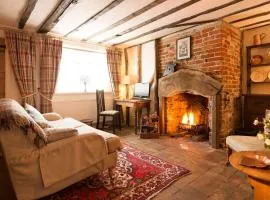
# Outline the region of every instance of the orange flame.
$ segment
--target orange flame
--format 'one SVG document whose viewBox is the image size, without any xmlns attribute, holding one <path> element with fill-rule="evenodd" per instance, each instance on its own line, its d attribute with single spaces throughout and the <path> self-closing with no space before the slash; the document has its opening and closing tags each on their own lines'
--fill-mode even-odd
<svg viewBox="0 0 270 200">
<path fill-rule="evenodd" d="M 193 125 L 195 124 L 195 120 L 194 113 L 192 112 L 188 112 L 190 113 L 185 113 L 182 119 L 182 123 L 184 124 Z"/>
</svg>

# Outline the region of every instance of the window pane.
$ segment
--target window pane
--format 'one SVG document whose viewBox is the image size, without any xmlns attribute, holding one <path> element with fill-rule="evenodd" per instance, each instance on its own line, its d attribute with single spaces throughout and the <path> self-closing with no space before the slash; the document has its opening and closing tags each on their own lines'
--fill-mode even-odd
<svg viewBox="0 0 270 200">
<path fill-rule="evenodd" d="M 56 93 L 73 93 L 84 92 L 86 87 L 86 92 L 95 92 L 96 89 L 103 89 L 106 91 L 111 91 L 111 87 L 109 77 L 107 65 L 106 54 L 104 53 L 99 53 L 82 50 L 73 49 L 67 48 L 63 48 L 62 57 L 60 65 L 60 69 L 56 89 Z"/>
</svg>

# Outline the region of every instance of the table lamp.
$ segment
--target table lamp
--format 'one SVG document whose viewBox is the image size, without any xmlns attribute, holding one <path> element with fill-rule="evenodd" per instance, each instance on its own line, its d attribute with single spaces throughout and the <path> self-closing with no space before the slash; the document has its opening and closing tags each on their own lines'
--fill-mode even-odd
<svg viewBox="0 0 270 200">
<path fill-rule="evenodd" d="M 131 79 L 129 75 L 125 75 L 122 79 L 122 85 L 123 83 L 126 87 L 126 99 L 130 98 L 129 97 L 129 86 L 131 83 Z"/>
</svg>

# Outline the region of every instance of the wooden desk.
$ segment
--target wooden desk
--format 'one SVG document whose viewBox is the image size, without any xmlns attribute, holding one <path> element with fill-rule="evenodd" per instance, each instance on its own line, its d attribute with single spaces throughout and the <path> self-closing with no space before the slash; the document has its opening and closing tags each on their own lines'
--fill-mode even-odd
<svg viewBox="0 0 270 200">
<path fill-rule="evenodd" d="M 140 126 L 141 117 L 142 113 L 142 109 L 145 108 L 147 109 L 147 113 L 149 116 L 150 110 L 150 106 L 151 100 L 149 99 L 114 99 L 116 105 L 119 106 L 126 106 L 126 123 L 129 127 L 130 125 L 130 121 L 129 117 L 130 113 L 130 108 L 135 108 L 135 134 L 137 134 L 138 127 Z"/>
<path fill-rule="evenodd" d="M 232 166 L 238 170 L 248 175 L 248 179 L 249 183 L 253 186 L 254 190 L 254 200 L 269 200 L 270 198 L 270 170 L 269 168 L 263 169 L 247 167 L 239 164 L 239 162 L 242 156 L 251 156 L 255 154 L 258 155 L 266 155 L 266 154 L 270 156 L 270 152 L 263 152 L 249 151 L 245 151 L 243 152 L 238 152 L 234 153 L 230 156 L 229 160 Z"/>
</svg>

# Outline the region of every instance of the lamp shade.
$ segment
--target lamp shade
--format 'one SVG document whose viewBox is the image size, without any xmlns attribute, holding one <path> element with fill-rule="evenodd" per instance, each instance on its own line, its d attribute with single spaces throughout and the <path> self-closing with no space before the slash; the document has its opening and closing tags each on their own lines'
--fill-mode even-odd
<svg viewBox="0 0 270 200">
<path fill-rule="evenodd" d="M 127 85 L 131 84 L 131 80 L 130 76 L 126 75 L 122 78 L 122 79 L 121 83 Z"/>
</svg>

